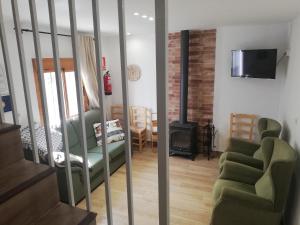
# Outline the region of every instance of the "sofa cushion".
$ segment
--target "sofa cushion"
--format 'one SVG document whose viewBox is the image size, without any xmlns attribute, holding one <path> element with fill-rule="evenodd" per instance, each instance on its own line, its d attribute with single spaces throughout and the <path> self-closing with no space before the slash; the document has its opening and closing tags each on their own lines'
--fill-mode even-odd
<svg viewBox="0 0 300 225">
<path fill-rule="evenodd" d="M 90 110 L 90 111 L 84 113 L 85 119 L 86 130 L 87 144 L 87 148 L 88 150 L 97 146 L 96 138 L 94 132 L 93 124 L 95 123 L 99 123 L 100 119 L 100 111 L 98 110 Z M 79 118 L 74 118 L 76 119 L 69 121 L 72 123 L 74 130 L 78 137 L 80 137 L 81 133 L 80 127 L 80 123 Z"/>
<path fill-rule="evenodd" d="M 111 120 L 106 122 L 107 139 L 106 141 L 107 143 L 111 143 L 119 141 L 124 140 L 125 134 L 118 119 L 116 120 Z M 102 138 L 101 123 L 96 123 L 93 125 L 95 134 L 97 141 L 97 145 L 100 146 L 102 145 Z"/>
<path fill-rule="evenodd" d="M 252 157 L 250 156 L 245 155 L 241 153 L 235 152 L 224 152 L 221 156 L 219 161 L 220 169 L 221 171 L 223 166 L 226 161 L 230 161 L 239 163 L 253 167 L 259 169 L 263 169 L 263 161 Z"/>
<path fill-rule="evenodd" d="M 117 157 L 121 154 L 125 152 L 125 141 L 119 141 L 117 142 L 113 142 L 115 143 L 108 144 L 108 148 L 110 159 L 112 160 Z"/>
<path fill-rule="evenodd" d="M 213 190 L 213 198 L 215 203 L 219 198 L 222 191 L 224 187 L 232 188 L 236 189 L 240 191 L 243 191 L 255 194 L 255 186 L 235 181 L 228 180 L 222 179 L 218 179 L 215 184 Z"/>
<path fill-rule="evenodd" d="M 117 157 L 124 152 L 125 152 L 125 144 L 124 146 L 125 141 L 118 141 L 120 142 L 116 142 L 108 144 L 107 145 L 110 158 L 110 160 L 112 160 Z M 97 146 L 95 147 L 90 149 L 89 152 L 90 153 L 101 153 L 102 155 L 102 147 Z"/>
<path fill-rule="evenodd" d="M 104 168 L 104 161 L 101 147 L 97 147 L 99 146 L 92 148 L 88 153 L 88 157 L 90 172 L 90 176 L 91 178 L 99 172 Z M 121 142 L 117 142 L 109 144 L 108 145 L 108 149 L 110 161 L 115 159 L 116 158 L 124 152 L 124 141 L 119 141 Z"/>
<path fill-rule="evenodd" d="M 82 155 L 81 150 L 80 143 L 77 134 L 74 129 L 73 125 L 72 125 L 71 121 L 69 121 L 66 123 L 67 127 L 67 132 L 69 145 L 69 149 L 70 153 L 76 155 L 80 156 Z"/>
<path fill-rule="evenodd" d="M 104 168 L 104 163 L 103 156 L 102 154 L 98 152 L 99 153 L 90 153 L 90 152 L 86 155 L 88 155 L 89 166 L 90 172 L 90 177 L 92 178 L 99 172 Z"/>
</svg>

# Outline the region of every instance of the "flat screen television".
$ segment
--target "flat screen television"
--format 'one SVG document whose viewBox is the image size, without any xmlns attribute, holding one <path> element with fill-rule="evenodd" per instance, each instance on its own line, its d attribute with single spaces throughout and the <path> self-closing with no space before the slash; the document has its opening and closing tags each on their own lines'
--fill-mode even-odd
<svg viewBox="0 0 300 225">
<path fill-rule="evenodd" d="M 258 50 L 232 50 L 232 61 L 231 76 L 233 77 L 254 78 L 271 79 L 275 79 L 276 75 L 277 59 L 277 49 L 262 49 Z"/>
</svg>

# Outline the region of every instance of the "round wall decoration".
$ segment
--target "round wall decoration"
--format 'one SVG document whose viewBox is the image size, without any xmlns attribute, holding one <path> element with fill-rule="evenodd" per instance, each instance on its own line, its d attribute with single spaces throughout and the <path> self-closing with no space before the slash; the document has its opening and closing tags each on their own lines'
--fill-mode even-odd
<svg viewBox="0 0 300 225">
<path fill-rule="evenodd" d="M 141 69 L 138 65 L 132 64 L 133 65 L 128 65 L 128 79 L 131 81 L 136 81 L 140 79 L 141 75 Z"/>
</svg>

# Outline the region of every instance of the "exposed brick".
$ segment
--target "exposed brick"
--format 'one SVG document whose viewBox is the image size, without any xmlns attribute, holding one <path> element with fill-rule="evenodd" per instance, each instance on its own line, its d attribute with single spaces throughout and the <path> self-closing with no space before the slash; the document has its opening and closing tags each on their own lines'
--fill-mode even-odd
<svg viewBox="0 0 300 225">
<path fill-rule="evenodd" d="M 188 112 L 188 120 L 198 122 L 199 126 L 203 126 L 207 124 L 207 122 L 213 118 L 213 104 L 214 88 L 215 66 L 216 31 L 217 30 L 194 30 L 190 32 L 190 39 L 189 80 Z M 175 33 L 169 33 L 169 43 L 168 41 L 169 53 L 168 66 L 169 70 L 168 74 L 169 78 L 169 121 L 179 120 L 180 78 L 180 63 L 181 35 L 179 31 Z M 201 142 L 201 135 L 199 131 L 198 142 Z"/>
</svg>

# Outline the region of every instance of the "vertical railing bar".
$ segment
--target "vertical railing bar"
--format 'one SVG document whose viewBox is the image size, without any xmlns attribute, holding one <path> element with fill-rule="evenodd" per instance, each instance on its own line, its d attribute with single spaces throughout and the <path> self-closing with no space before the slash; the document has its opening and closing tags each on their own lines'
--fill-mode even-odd
<svg viewBox="0 0 300 225">
<path fill-rule="evenodd" d="M 4 123 L 5 122 L 4 111 L 3 105 L 2 102 L 2 97 L 0 94 L 0 123 Z"/>
<path fill-rule="evenodd" d="M 167 13 L 168 7 L 168 0 L 155 0 L 155 22 L 156 44 L 156 75 L 157 95 L 158 135 L 158 177 L 159 189 L 158 187 L 159 195 L 159 225 L 169 225 L 169 155 L 168 128 L 168 118 L 167 114 L 168 104 L 168 74 L 167 70 L 168 55 L 167 51 L 168 29 Z"/>
<path fill-rule="evenodd" d="M 107 146 L 107 140 L 106 117 L 106 108 L 104 92 L 103 84 L 102 71 L 102 57 L 101 38 L 100 19 L 99 0 L 92 0 L 93 15 L 94 35 L 95 43 L 96 63 L 97 73 L 98 89 L 99 103 L 101 114 L 100 118 L 101 122 L 102 140 L 102 145 L 104 160 L 104 167 L 105 189 L 106 200 L 107 220 L 107 225 L 113 225 L 112 208 L 111 198 L 110 181 L 110 177 L 109 156 Z"/>
<path fill-rule="evenodd" d="M 124 1 L 122 0 L 118 0 L 118 9 L 119 31 L 120 52 L 121 62 L 121 67 L 122 85 L 123 107 L 124 120 L 125 130 L 125 140 L 126 162 L 126 169 L 127 189 L 128 215 L 129 225 L 134 225 L 133 197 L 132 182 L 132 173 L 131 150 L 131 142 L 130 144 L 131 137 L 129 119 L 129 112 L 128 89 L 127 66 L 126 38 L 125 20 L 125 16 Z"/>
<path fill-rule="evenodd" d="M 74 64 L 74 68 L 76 84 L 77 94 L 77 103 L 81 130 L 80 141 L 82 149 L 83 165 L 84 185 L 85 189 L 86 205 L 87 210 L 90 211 L 92 207 L 91 200 L 91 194 L 89 172 L 87 153 L 87 148 L 86 129 L 84 113 L 83 106 L 83 92 L 81 75 L 80 66 L 80 59 L 78 47 L 78 36 L 76 16 L 75 0 L 69 0 L 69 11 L 70 21 L 71 33 L 72 45 Z"/>
<path fill-rule="evenodd" d="M 11 0 L 12 6 L 16 36 L 17 41 L 18 51 L 20 63 L 22 78 L 24 91 L 26 106 L 27 113 L 31 139 L 31 143 L 33 154 L 34 161 L 35 163 L 39 163 L 39 157 L 36 139 L 36 134 L 34 126 L 34 119 L 33 115 L 32 104 L 30 95 L 30 91 L 26 64 L 23 39 L 21 32 L 20 21 L 17 0 Z"/>
<path fill-rule="evenodd" d="M 15 90 L 13 82 L 10 58 L 9 56 L 7 40 L 5 30 L 3 12 L 2 3 L 0 0 L 0 36 L 2 49 L 4 62 L 5 66 L 7 80 L 9 92 L 11 97 L 12 111 L 13 118 L 14 124 L 18 124 L 19 123 L 18 119 L 18 115 L 16 103 Z"/>
<path fill-rule="evenodd" d="M 61 73 L 60 56 L 59 58 L 58 42 L 57 33 L 56 16 L 55 9 L 54 0 L 48 0 L 49 15 L 51 31 L 51 37 L 53 54 L 55 71 L 56 78 L 57 92 L 58 97 L 59 111 L 61 123 L 61 128 L 63 145 L 65 152 L 66 171 L 67 183 L 69 202 L 70 205 L 75 206 L 74 195 L 72 176 L 70 161 L 69 145 L 68 138 L 65 113 L 65 108 L 63 96 L 63 91 Z"/>
<path fill-rule="evenodd" d="M 49 119 L 47 102 L 45 86 L 43 65 L 41 51 L 38 24 L 37 19 L 36 4 L 35 0 L 29 0 L 30 11 L 32 27 L 33 31 L 34 45 L 35 49 L 36 59 L 38 74 L 38 79 L 41 89 L 41 98 L 43 114 L 45 131 L 46 141 L 48 152 L 48 157 L 49 165 L 54 168 L 53 151 L 52 142 Z"/>
</svg>

